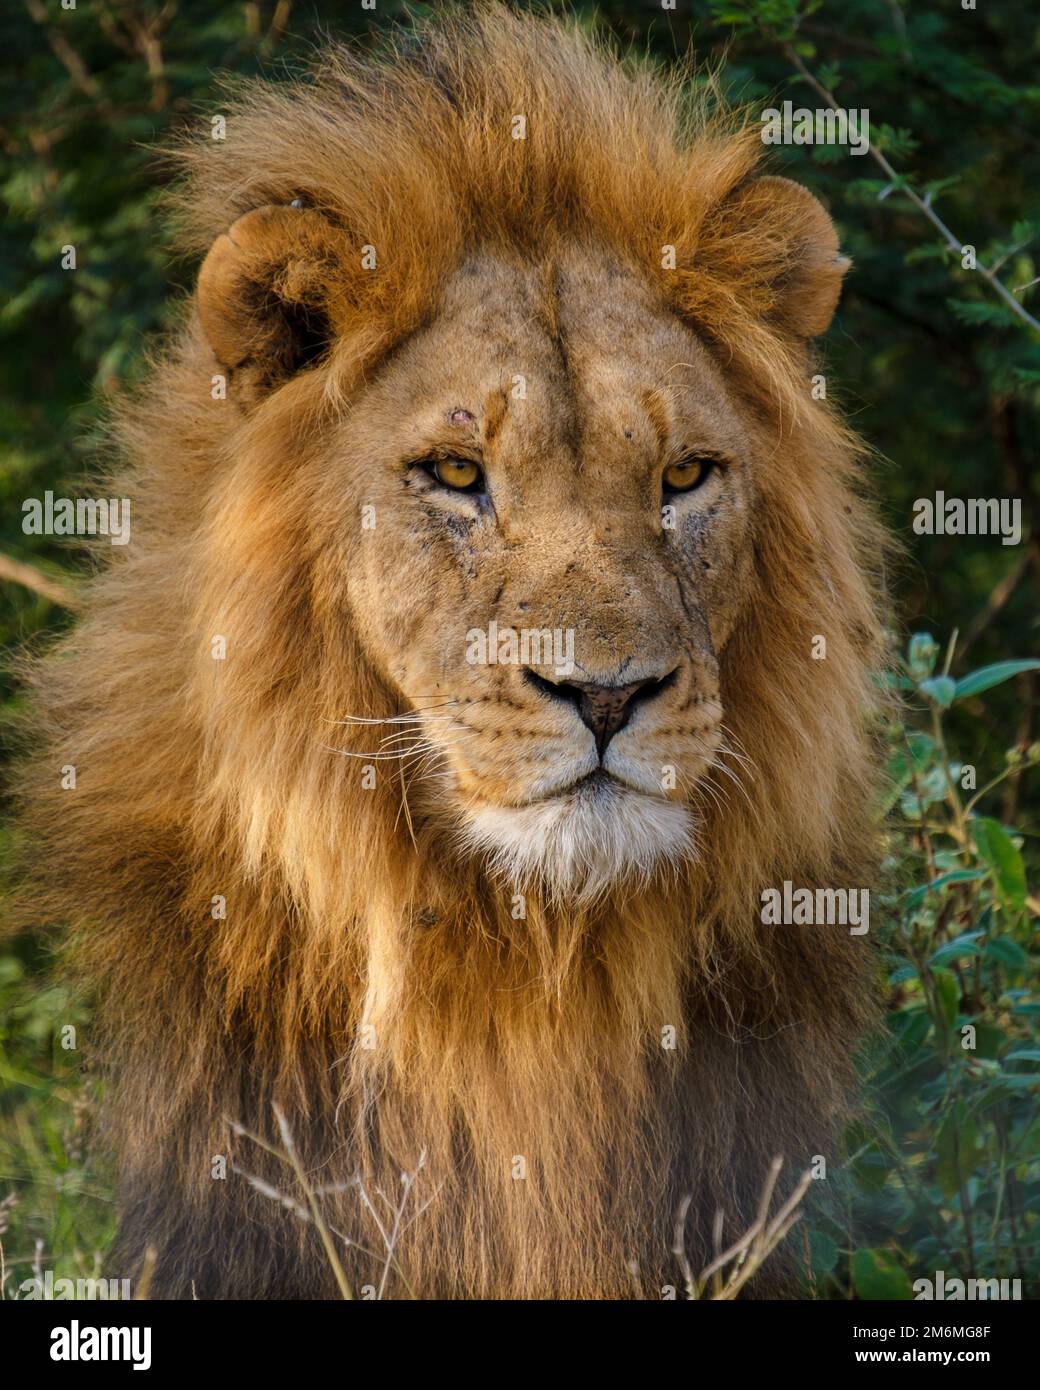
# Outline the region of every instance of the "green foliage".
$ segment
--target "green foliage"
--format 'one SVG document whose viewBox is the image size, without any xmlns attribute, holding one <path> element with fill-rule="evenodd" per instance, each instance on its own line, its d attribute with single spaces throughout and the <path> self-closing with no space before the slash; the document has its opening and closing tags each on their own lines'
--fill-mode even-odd
<svg viewBox="0 0 1040 1390">
<path fill-rule="evenodd" d="M 57 1279 L 97 1276 L 104 1251 L 114 1235 L 115 1218 L 110 1179 L 93 1139 L 96 1098 L 88 1076 L 84 1040 L 89 1034 L 89 1011 L 53 973 L 39 941 L 21 941 L 16 949 L 0 956 L 0 1240 L 5 1265 L 4 1296 L 15 1297 L 20 1285 L 49 1268 Z"/>
<path fill-rule="evenodd" d="M 1040 953 L 1033 921 L 1040 907 L 1029 895 L 1021 834 L 980 809 L 1006 783 L 1040 767 L 1040 745 L 1012 750 L 1001 767 L 980 783 L 979 771 L 952 754 L 943 722 L 953 699 L 972 699 L 1037 663 L 1009 661 L 970 673 L 957 683 L 933 673 L 939 649 L 929 634 L 912 636 L 901 666 L 909 716 L 889 729 L 889 891 L 883 900 L 882 935 L 888 996 L 884 1034 L 869 1048 L 862 1067 L 869 1105 L 848 1136 L 847 1207 L 811 1232 L 812 1284 L 821 1296 L 854 1294 L 865 1299 L 908 1299 L 914 1278 L 1018 1278 L 1026 1290 L 1040 1281 L 1040 999 L 1036 990 Z"/>
<path fill-rule="evenodd" d="M 891 164 L 815 146 L 771 149 L 772 168 L 807 183 L 829 207 L 854 266 L 826 350 L 827 387 L 875 450 L 875 492 L 908 557 L 889 578 L 911 643 L 890 682 L 908 713 L 891 731 L 887 816 L 889 893 L 871 919 L 885 940 L 886 1027 L 862 1061 L 872 1100 L 850 1137 L 844 1210 L 805 1228 L 806 1259 L 821 1297 L 907 1298 L 912 1279 L 940 1270 L 1037 1279 L 1040 1197 L 1040 1051 L 1035 976 L 1037 789 L 1037 671 L 1037 470 L 1040 340 L 979 271 L 963 270 L 960 245 L 970 245 L 1025 309 L 1035 311 L 1040 191 L 1035 7 L 1019 0 L 964 11 L 955 0 L 678 0 L 673 12 L 654 0 L 563 1 L 590 26 L 595 12 L 625 46 L 670 65 L 688 53 L 717 68 L 725 91 L 752 116 L 781 100 L 816 108 L 822 101 L 806 73 L 844 106 L 869 109 L 871 141 Z M 7 79 L 0 94 L 4 155 L 0 233 L 0 551 L 50 574 L 86 571 L 86 554 L 73 543 L 22 534 L 21 502 L 46 490 L 81 494 L 87 471 L 106 461 L 104 407 L 140 375 L 147 339 L 174 322 L 196 267 L 169 257 L 160 201 L 169 173 L 154 148 L 223 110 L 218 74 L 294 74 L 326 33 L 368 44 L 407 8 L 382 0 L 374 13 L 338 1 L 92 0 L 65 11 L 56 0 L 26 0 L 0 15 Z M 111 1187 L 88 1147 L 94 1088 L 80 1070 L 90 1013 L 57 982 L 45 944 L 22 938 L 0 954 L 0 1230 L 10 1292 L 38 1257 L 63 1275 L 88 1274 L 111 1234 Z M 935 494 L 1022 499 L 1023 545 L 1004 548 L 995 537 L 914 535 L 913 501 Z M 26 587 L 0 582 L 0 639 L 10 646 L 66 625 L 72 617 Z M 18 702 L 9 676 L 0 677 L 0 728 L 5 735 Z M 964 634 L 944 655 L 924 629 L 953 632 Z M 61 1049 L 60 1029 L 71 1022 L 81 1035 L 77 1052 Z M 61 270 L 61 248 L 76 245 L 77 271 Z M 951 232 L 946 238 L 910 195 L 912 190 Z M 968 764 L 977 769 L 977 791 L 961 784 Z"/>
</svg>

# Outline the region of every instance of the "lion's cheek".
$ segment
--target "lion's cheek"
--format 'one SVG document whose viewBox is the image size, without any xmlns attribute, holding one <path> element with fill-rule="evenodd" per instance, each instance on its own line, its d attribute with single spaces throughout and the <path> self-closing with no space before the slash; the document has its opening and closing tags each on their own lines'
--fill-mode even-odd
<svg viewBox="0 0 1040 1390">
<path fill-rule="evenodd" d="M 715 513 L 710 522 L 690 529 L 678 539 L 676 547 L 676 572 L 687 614 L 694 613 L 704 624 L 712 653 L 720 653 L 730 638 L 748 599 L 755 591 L 752 537 L 743 499 L 739 499 Z"/>
</svg>

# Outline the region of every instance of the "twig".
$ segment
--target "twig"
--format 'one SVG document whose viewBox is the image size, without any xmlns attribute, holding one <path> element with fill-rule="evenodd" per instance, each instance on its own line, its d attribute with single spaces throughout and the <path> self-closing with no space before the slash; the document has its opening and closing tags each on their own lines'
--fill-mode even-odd
<svg viewBox="0 0 1040 1390">
<path fill-rule="evenodd" d="M 731 1301 L 787 1235 L 800 1217 L 798 1208 L 812 1181 L 812 1172 L 807 1170 L 771 1221 L 769 1211 L 778 1178 L 783 1165 L 783 1158 L 777 1157 L 771 1164 L 760 1198 L 755 1220 L 735 1243 L 715 1257 L 695 1278 L 687 1257 L 683 1235 L 691 1199 L 685 1198 L 677 1213 L 673 1250 L 682 1270 L 688 1297 L 692 1300 L 698 1300 L 711 1282 L 713 1288 L 711 1301 Z M 721 1242 L 721 1224 L 717 1216 L 712 1238 L 716 1249 Z M 723 1279 L 722 1273 L 727 1265 L 732 1266 Z"/>
<path fill-rule="evenodd" d="M 278 0 L 266 35 L 262 45 L 264 53 L 270 53 L 278 43 L 285 29 L 291 14 L 293 0 Z"/>
<path fill-rule="evenodd" d="M 890 180 L 909 198 L 940 234 L 948 248 L 959 255 L 964 245 L 934 210 L 929 199 L 922 198 L 897 172 L 885 156 L 872 142 L 868 140 L 868 152 Z M 976 270 L 991 286 L 1012 312 L 1025 321 L 1035 331 L 1040 332 L 1040 322 L 1023 307 L 997 277 L 993 269 L 976 262 Z M 837 113 L 841 110 L 831 92 L 825 88 L 807 67 L 792 45 L 788 43 L 783 45 L 785 55 L 808 85 Z"/>
<path fill-rule="evenodd" d="M 352 1300 L 353 1296 L 349 1284 L 312 1187 L 307 1179 L 284 1114 L 279 1106 L 273 1105 L 273 1109 L 279 1128 L 282 1141 L 294 1171 L 307 1200 L 313 1221 L 320 1237 L 342 1297 L 346 1300 Z"/>
<path fill-rule="evenodd" d="M 18 584 L 39 594 L 54 603 L 73 611 L 81 607 L 79 598 L 71 584 L 51 578 L 34 566 L 0 553 L 0 580 Z"/>
<path fill-rule="evenodd" d="M 139 1279 L 132 1297 L 136 1301 L 147 1301 L 157 1259 L 157 1253 L 154 1247 L 148 1246 L 145 1251 L 142 1263 L 142 1267 Z"/>
<path fill-rule="evenodd" d="M 1028 549 L 1024 549 L 1015 565 L 994 588 L 985 606 L 972 622 L 960 646 L 958 656 L 962 663 L 966 653 L 983 633 L 987 631 L 996 617 L 1002 610 L 1012 596 L 1025 574 L 1031 561 L 1031 556 Z"/>
<path fill-rule="evenodd" d="M 675 1221 L 673 1246 L 672 1251 L 680 1266 L 688 1298 L 692 1299 L 696 1296 L 694 1275 L 686 1252 L 684 1234 L 687 1217 L 693 1197 L 688 1195 L 680 1202 Z"/>
<path fill-rule="evenodd" d="M 52 51 L 68 72 L 74 86 L 95 103 L 102 112 L 111 112 L 112 108 L 102 89 L 78 53 L 65 36 L 56 30 L 50 23 L 43 0 L 25 0 L 25 6 L 32 19 L 43 28 Z"/>
</svg>

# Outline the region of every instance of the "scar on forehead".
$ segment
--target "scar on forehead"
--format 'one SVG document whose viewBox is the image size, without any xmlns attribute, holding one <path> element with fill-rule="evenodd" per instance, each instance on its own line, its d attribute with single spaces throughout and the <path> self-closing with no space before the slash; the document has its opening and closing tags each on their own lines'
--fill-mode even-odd
<svg viewBox="0 0 1040 1390">
<path fill-rule="evenodd" d="M 641 402 L 650 419 L 656 434 L 659 446 L 662 450 L 666 448 L 669 442 L 671 434 L 667 407 L 661 393 L 655 388 L 647 388 L 642 393 Z"/>
<path fill-rule="evenodd" d="M 455 407 L 447 412 L 448 424 L 458 427 L 462 427 L 474 423 L 475 419 L 474 415 L 468 410 L 463 407 Z"/>
<path fill-rule="evenodd" d="M 497 434 L 505 418 L 508 408 L 508 397 L 504 388 L 490 392 L 484 406 L 484 435 L 486 444 L 490 444 Z"/>
</svg>

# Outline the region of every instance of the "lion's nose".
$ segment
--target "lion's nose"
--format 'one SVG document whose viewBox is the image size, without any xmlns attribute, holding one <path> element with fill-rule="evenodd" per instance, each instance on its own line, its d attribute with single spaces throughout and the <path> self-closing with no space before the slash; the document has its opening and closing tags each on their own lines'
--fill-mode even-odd
<svg viewBox="0 0 1040 1390">
<path fill-rule="evenodd" d="M 599 756 L 601 760 L 613 735 L 626 725 L 636 704 L 647 701 L 663 691 L 673 681 L 675 670 L 662 677 L 651 677 L 623 684 L 607 684 L 553 681 L 528 668 L 524 672 L 525 678 L 544 694 L 553 699 L 566 701 L 574 706 L 583 722 L 594 735 Z"/>
</svg>

